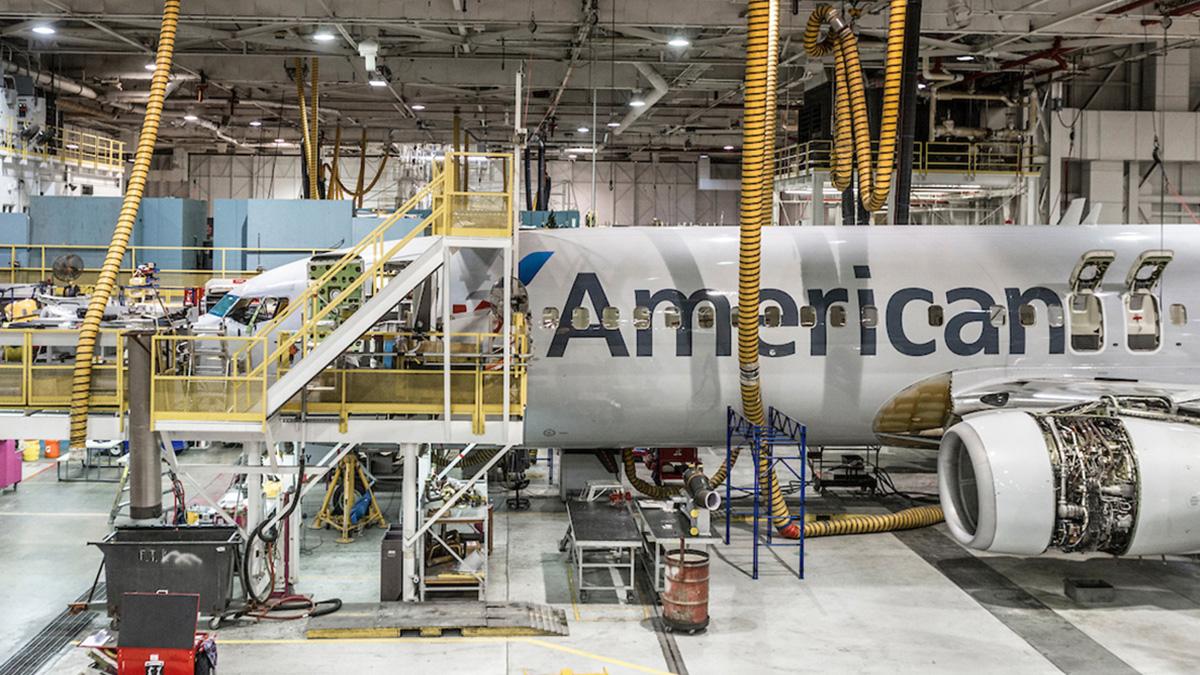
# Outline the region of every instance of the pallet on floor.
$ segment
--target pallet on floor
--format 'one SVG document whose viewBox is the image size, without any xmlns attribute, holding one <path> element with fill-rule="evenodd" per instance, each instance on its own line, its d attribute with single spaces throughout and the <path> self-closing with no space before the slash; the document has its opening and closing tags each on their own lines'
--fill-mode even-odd
<svg viewBox="0 0 1200 675">
<path fill-rule="evenodd" d="M 569 632 L 565 611 L 544 605 L 531 603 L 454 602 L 412 604 L 402 603 L 377 603 L 347 604 L 339 612 L 309 620 L 306 632 L 307 639 L 351 639 L 419 636 L 424 637 L 438 637 L 450 631 L 466 637 L 487 636 L 567 636 Z"/>
</svg>

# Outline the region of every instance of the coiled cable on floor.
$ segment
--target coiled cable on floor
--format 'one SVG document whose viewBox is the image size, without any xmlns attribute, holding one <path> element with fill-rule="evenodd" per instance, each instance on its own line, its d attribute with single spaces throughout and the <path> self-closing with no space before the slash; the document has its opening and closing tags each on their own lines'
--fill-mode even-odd
<svg viewBox="0 0 1200 675">
<path fill-rule="evenodd" d="M 120 213 L 80 329 L 73 372 L 70 417 L 70 444 L 72 448 L 81 450 L 86 446 L 92 367 L 101 322 L 114 288 L 133 230 L 144 192 L 160 124 L 172 62 L 180 10 L 180 0 L 165 0 L 153 75 L 142 127 Z"/>
<path fill-rule="evenodd" d="M 831 181 L 837 190 L 845 190 L 851 185 L 853 166 L 857 168 L 860 200 L 868 211 L 877 211 L 886 205 L 894 173 L 898 131 L 901 83 L 903 71 L 903 47 L 907 6 L 907 0 L 890 0 L 878 154 L 877 160 L 873 158 L 864 79 L 856 36 L 837 10 L 826 4 L 817 5 L 808 20 L 803 38 L 804 49 L 809 56 L 817 58 L 833 53 L 835 64 L 835 87 L 834 144 L 832 160 Z M 829 29 L 822 39 L 821 28 L 827 24 Z"/>
</svg>

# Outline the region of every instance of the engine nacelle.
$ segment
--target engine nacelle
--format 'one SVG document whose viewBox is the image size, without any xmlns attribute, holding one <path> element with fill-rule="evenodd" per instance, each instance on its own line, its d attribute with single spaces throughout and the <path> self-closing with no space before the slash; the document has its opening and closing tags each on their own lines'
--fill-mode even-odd
<svg viewBox="0 0 1200 675">
<path fill-rule="evenodd" d="M 941 441 L 938 468 L 939 495 L 948 528 L 959 542 L 973 549 L 1018 554 L 1040 554 L 1051 547 L 1070 552 L 1100 551 L 1116 555 L 1178 554 L 1200 551 L 1200 426 L 1187 422 L 1095 413 L 1037 414 L 1018 411 L 999 411 L 974 415 L 948 429 Z"/>
</svg>

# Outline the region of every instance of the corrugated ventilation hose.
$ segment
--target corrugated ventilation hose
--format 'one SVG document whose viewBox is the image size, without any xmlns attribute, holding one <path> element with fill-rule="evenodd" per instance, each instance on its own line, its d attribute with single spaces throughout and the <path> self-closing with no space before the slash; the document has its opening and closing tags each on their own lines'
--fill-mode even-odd
<svg viewBox="0 0 1200 675">
<path fill-rule="evenodd" d="M 297 90 L 299 113 L 301 124 L 303 157 L 307 175 L 307 186 L 306 199 L 318 199 L 317 180 L 317 172 L 314 163 L 314 140 L 311 136 L 307 107 L 304 79 L 304 59 L 297 56 L 294 60 L 295 71 L 294 76 Z"/>
<path fill-rule="evenodd" d="M 70 443 L 72 448 L 81 450 L 86 446 L 91 377 L 95 346 L 104 312 L 117 280 L 139 210 L 157 138 L 171 67 L 181 0 L 165 0 L 153 75 L 146 110 L 122 207 L 80 330 L 73 373 L 70 418 Z"/>
<path fill-rule="evenodd" d="M 886 205 L 894 172 L 903 68 L 903 48 L 907 5 L 906 0 L 891 0 L 890 4 L 878 156 L 877 160 L 873 160 L 864 80 L 856 35 L 832 5 L 818 4 L 808 20 L 803 38 L 805 53 L 817 58 L 833 53 L 835 60 L 835 136 L 832 160 L 831 183 L 839 190 L 844 191 L 850 186 L 855 163 L 857 167 L 860 200 L 868 211 L 877 211 Z M 822 39 L 821 29 L 827 23 L 830 28 Z"/>
<path fill-rule="evenodd" d="M 942 507 L 929 505 L 910 508 L 890 514 L 872 515 L 860 514 L 839 518 L 806 522 L 804 526 L 804 537 L 815 537 L 841 535 L 875 533 L 920 528 L 936 524 L 943 520 Z"/>
</svg>

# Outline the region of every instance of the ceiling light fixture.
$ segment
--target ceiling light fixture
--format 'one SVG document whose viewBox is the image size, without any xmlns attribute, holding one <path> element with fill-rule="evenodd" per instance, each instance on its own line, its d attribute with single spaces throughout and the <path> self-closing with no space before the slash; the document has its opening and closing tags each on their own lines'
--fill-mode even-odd
<svg viewBox="0 0 1200 675">
<path fill-rule="evenodd" d="M 726 151 L 731 151 L 735 149 L 733 145 L 726 145 L 722 148 Z"/>
<path fill-rule="evenodd" d="M 920 91 L 924 89 L 928 86 L 923 82 L 919 82 L 917 83 L 917 87 Z"/>
<path fill-rule="evenodd" d="M 616 128 L 620 127 L 621 123 L 617 120 L 613 120 L 608 122 L 606 125 L 609 128 Z"/>
<path fill-rule="evenodd" d="M 568 160 L 575 160 L 577 159 L 577 155 L 575 154 L 568 154 L 567 157 Z"/>
<path fill-rule="evenodd" d="M 192 122 L 197 121 L 198 117 L 193 111 L 189 110 L 184 114 L 183 118 L 185 121 Z"/>
<path fill-rule="evenodd" d="M 45 24 L 40 24 L 33 27 L 32 30 L 35 33 L 41 35 L 50 35 L 55 34 L 56 30 L 52 26 Z"/>
<path fill-rule="evenodd" d="M 641 92 L 635 90 L 628 104 L 630 107 L 637 108 L 645 107 L 646 103 Z"/>
<path fill-rule="evenodd" d="M 286 143 L 285 139 L 281 138 L 276 138 L 273 142 L 277 145 L 282 145 Z"/>
<path fill-rule="evenodd" d="M 414 111 L 422 111 L 426 109 L 426 105 L 418 103 L 417 104 L 413 104 L 409 107 Z"/>
<path fill-rule="evenodd" d="M 670 38 L 667 43 L 669 47 L 678 48 L 685 48 L 691 45 L 690 41 L 686 36 L 678 35 Z"/>
<path fill-rule="evenodd" d="M 248 123 L 252 127 L 260 127 L 262 126 L 262 122 L 258 120 L 253 120 Z"/>
<path fill-rule="evenodd" d="M 962 62 L 970 62 L 975 60 L 975 56 L 968 54 L 961 54 L 956 56 L 956 60 Z"/>
<path fill-rule="evenodd" d="M 155 62 L 150 62 L 145 64 L 144 68 L 148 71 L 152 71 L 156 70 L 157 66 Z"/>
<path fill-rule="evenodd" d="M 373 87 L 385 87 L 389 84 L 391 75 L 390 71 L 385 65 L 381 65 L 369 71 L 368 80 L 369 85 Z"/>
<path fill-rule="evenodd" d="M 329 42 L 335 40 L 336 37 L 332 30 L 327 27 L 322 26 L 317 29 L 317 31 L 312 34 L 312 39 L 321 42 Z"/>
<path fill-rule="evenodd" d="M 581 134 L 586 134 L 590 132 L 590 129 L 586 126 L 581 126 L 577 128 L 577 132 Z"/>
</svg>

